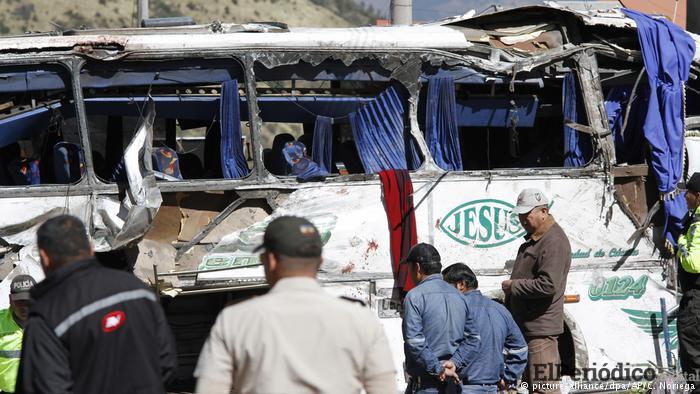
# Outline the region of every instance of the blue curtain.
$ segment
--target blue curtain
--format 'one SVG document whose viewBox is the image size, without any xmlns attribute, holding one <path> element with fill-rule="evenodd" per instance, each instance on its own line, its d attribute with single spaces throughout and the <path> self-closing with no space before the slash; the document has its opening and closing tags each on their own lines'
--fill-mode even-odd
<svg viewBox="0 0 700 394">
<path fill-rule="evenodd" d="M 418 150 L 416 141 L 408 129 L 405 133 L 405 146 L 407 154 L 406 161 L 407 159 L 407 166 L 409 170 L 414 170 L 420 167 L 422 163 L 421 157 Z"/>
<path fill-rule="evenodd" d="M 393 86 L 376 96 L 375 100 L 349 115 L 354 140 L 358 150 L 360 158 L 366 173 L 377 173 L 383 170 L 396 169 L 407 169 L 405 133 L 404 122 L 404 101 Z"/>
<path fill-rule="evenodd" d="M 221 165 L 224 178 L 233 179 L 238 179 L 248 175 L 249 171 L 243 150 L 242 136 L 240 125 L 240 105 L 237 80 L 222 82 L 222 88 L 220 104 L 221 152 Z"/>
<path fill-rule="evenodd" d="M 637 88 L 636 98 L 630 108 L 630 112 L 625 130 L 622 129 L 631 92 L 631 86 L 624 86 L 614 87 L 609 90 L 604 102 L 610 128 L 615 142 L 616 158 L 618 163 L 639 164 L 644 162 L 644 156 L 645 149 L 643 145 L 643 134 L 642 130 L 647 104 L 644 97 L 648 97 L 648 87 L 639 85 Z"/>
<path fill-rule="evenodd" d="M 459 171 L 463 169 L 458 125 L 454 78 L 450 76 L 443 77 L 431 77 L 429 81 L 426 108 L 426 138 L 429 149 L 437 165 L 445 170 Z"/>
<path fill-rule="evenodd" d="M 690 66 L 695 50 L 694 40 L 681 28 L 663 18 L 655 18 L 640 12 L 623 8 L 623 12 L 636 22 L 639 41 L 650 88 L 648 98 L 648 107 L 643 128 L 644 135 L 651 148 L 651 160 L 652 170 L 655 175 L 664 204 L 665 218 L 664 235 L 668 246 L 675 247 L 682 228 L 681 221 L 687 210 L 685 199 L 679 193 L 675 193 L 676 186 L 682 176 L 684 118 L 683 117 L 683 94 L 684 82 L 688 80 Z"/>
<path fill-rule="evenodd" d="M 592 149 L 590 136 L 583 134 L 565 124 L 564 129 L 564 167 L 584 167 L 592 157 Z M 577 83 L 575 74 L 570 72 L 565 75 L 562 87 L 563 103 L 563 113 L 565 121 L 568 120 L 578 123 L 579 119 L 579 101 L 577 93 Z"/>
<path fill-rule="evenodd" d="M 330 173 L 332 168 L 332 147 L 333 131 L 332 129 L 333 119 L 325 116 L 317 116 L 316 118 L 313 138 L 312 151 L 312 158 L 321 168 L 325 172 Z"/>
</svg>

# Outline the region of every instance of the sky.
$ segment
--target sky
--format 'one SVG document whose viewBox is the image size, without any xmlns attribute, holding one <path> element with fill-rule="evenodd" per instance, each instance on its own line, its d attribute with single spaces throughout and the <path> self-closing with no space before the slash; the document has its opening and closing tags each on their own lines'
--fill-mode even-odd
<svg viewBox="0 0 700 394">
<path fill-rule="evenodd" d="M 474 8 L 477 13 L 485 9 L 492 4 L 499 4 L 505 7 L 511 7 L 515 5 L 542 4 L 542 0 L 413 0 L 414 17 L 414 21 L 424 21 L 433 20 L 455 15 L 463 14 Z M 372 6 L 381 16 L 388 17 L 390 0 L 354 0 Z"/>
</svg>

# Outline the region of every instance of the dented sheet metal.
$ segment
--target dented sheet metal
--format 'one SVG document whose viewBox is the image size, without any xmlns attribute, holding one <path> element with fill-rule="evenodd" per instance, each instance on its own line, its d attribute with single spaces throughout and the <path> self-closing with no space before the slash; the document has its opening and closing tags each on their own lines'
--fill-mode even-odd
<svg viewBox="0 0 700 394">
<path fill-rule="evenodd" d="M 149 229 L 162 202 L 162 197 L 157 186 L 152 166 L 151 154 L 153 135 L 153 124 L 155 116 L 155 105 L 153 100 L 149 98 L 146 105 L 145 115 L 140 124 L 137 132 L 124 153 L 124 160 L 128 184 L 126 196 L 118 206 L 110 197 L 101 196 L 97 198 L 94 216 L 95 236 L 96 250 L 108 250 L 117 249 L 141 239 Z"/>
<path fill-rule="evenodd" d="M 605 180 L 597 177 L 574 179 L 546 176 L 483 180 L 451 174 L 436 185 L 434 180 L 414 179 L 414 199 L 418 241 L 432 243 L 440 250 L 444 266 L 459 262 L 465 262 L 478 273 L 482 292 L 498 296 L 501 281 L 507 279 L 524 232 L 511 210 L 520 190 L 526 187 L 539 187 L 552 199 L 551 211 L 570 239 L 572 250 L 572 267 L 566 293 L 580 295 L 581 303 L 566 306 L 568 327 L 574 332 L 577 366 L 582 367 L 615 359 L 639 365 L 654 357 L 654 341 L 642 330 L 627 330 L 624 347 L 616 336 L 602 333 L 610 326 L 591 320 L 590 315 L 606 316 L 614 327 L 629 327 L 628 314 L 622 309 L 652 311 L 660 296 L 672 303 L 673 295 L 664 286 L 657 255 L 650 240 L 642 237 L 637 244 L 628 244 L 627 239 L 636 229 L 617 204 L 612 207 L 612 216 L 607 226 L 601 216 L 605 214 L 604 198 Z M 295 191 L 267 218 L 246 228 L 234 232 L 223 238 L 201 262 L 199 269 L 216 271 L 198 273 L 198 285 L 221 283 L 231 286 L 264 282 L 264 273 L 254 249 L 261 243 L 265 227 L 272 219 L 281 215 L 296 215 L 306 217 L 318 227 L 324 244 L 324 260 L 319 277 L 344 288 L 347 295 L 357 290 L 356 284 L 376 281 L 377 290 L 369 295 L 361 291 L 354 296 L 368 300 L 381 318 L 393 349 L 398 370 L 402 368 L 400 319 L 395 310 L 391 311 L 391 273 L 389 235 L 379 182 L 333 186 L 313 183 Z M 621 286 L 633 281 L 622 293 L 598 294 L 600 282 L 618 280 Z M 632 352 L 627 348 L 628 342 L 637 344 Z"/>
<path fill-rule="evenodd" d="M 2 199 L 4 215 L 0 215 L 0 237 L 10 244 L 21 245 L 34 245 L 36 241 L 36 229 L 46 220 L 65 213 L 69 213 L 81 218 L 88 218 L 89 212 L 88 208 L 90 199 L 88 196 L 58 196 L 48 197 L 38 199 L 21 197 Z"/>
<path fill-rule="evenodd" d="M 633 247 L 627 244 L 627 238 L 635 231 L 635 227 L 615 203 L 610 224 L 606 227 L 600 216 L 605 210 L 603 181 L 596 179 L 564 179 L 560 178 L 500 180 L 485 181 L 460 177 L 446 177 L 433 188 L 433 181 L 414 180 L 414 202 L 426 199 L 416 210 L 419 241 L 433 243 L 446 255 L 446 261 L 456 262 L 467 256 L 472 268 L 486 272 L 505 272 L 508 268 L 508 261 L 513 259 L 524 234 L 519 222 L 510 213 L 518 192 L 524 187 L 539 187 L 552 198 L 552 213 L 570 236 L 575 267 L 606 266 L 654 262 L 657 258 L 652 244 L 646 237 Z M 234 232 L 223 238 L 202 262 L 200 269 L 224 268 L 258 263 L 258 257 L 252 250 L 262 242 L 262 235 L 268 222 L 280 215 L 297 215 L 306 217 L 318 226 L 325 244 L 322 271 L 328 274 L 347 274 L 360 272 L 390 273 L 389 242 L 386 218 L 382 203 L 381 190 L 378 184 L 345 186 L 320 185 L 295 191 L 270 217 L 245 229 Z M 200 274 L 200 280 L 236 277 L 247 271 L 236 270 Z"/>
</svg>

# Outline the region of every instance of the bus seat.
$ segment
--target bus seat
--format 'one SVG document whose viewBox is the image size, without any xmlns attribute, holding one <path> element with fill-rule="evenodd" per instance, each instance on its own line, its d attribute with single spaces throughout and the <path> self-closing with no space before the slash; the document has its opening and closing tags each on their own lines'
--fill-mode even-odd
<svg viewBox="0 0 700 394">
<path fill-rule="evenodd" d="M 284 157 L 292 170 L 292 174 L 296 176 L 299 181 L 322 181 L 329 174 L 310 158 L 308 156 L 305 145 L 298 141 L 293 141 L 287 143 L 283 150 Z"/>
<path fill-rule="evenodd" d="M 40 164 L 39 160 L 31 159 L 23 159 L 19 158 L 8 164 L 8 171 L 15 185 L 36 185 L 41 184 L 41 181 L 39 165 Z"/>
<path fill-rule="evenodd" d="M 178 158 L 181 174 L 183 179 L 201 179 L 204 174 L 204 170 L 202 162 L 198 156 L 194 153 L 182 153 Z"/>
<path fill-rule="evenodd" d="M 54 153 L 53 155 L 54 175 L 57 184 L 68 184 L 78 182 L 81 178 L 85 171 L 84 161 L 82 151 L 78 144 L 66 142 L 57 142 L 53 148 Z"/>
<path fill-rule="evenodd" d="M 8 165 L 12 162 L 16 160 L 21 157 L 21 149 L 19 144 L 17 142 L 1 147 L 0 148 L 0 185 L 15 185 L 13 178 L 10 174 L 10 171 Z"/>
<path fill-rule="evenodd" d="M 170 148 L 166 147 L 153 147 L 152 153 L 153 169 L 166 175 L 172 177 L 182 180 L 183 179 L 180 171 L 178 156 L 177 152 Z"/>
<path fill-rule="evenodd" d="M 272 150 L 270 148 L 267 148 L 263 149 L 263 163 L 265 168 L 269 170 L 270 168 L 271 170 L 271 154 Z"/>
<path fill-rule="evenodd" d="M 313 134 L 311 133 L 307 133 L 302 135 L 296 140 L 300 142 L 306 147 L 307 153 L 309 153 L 313 151 Z"/>
<path fill-rule="evenodd" d="M 273 140 L 270 162 L 271 166 L 267 169 L 274 175 L 288 175 L 291 171 L 291 170 L 283 154 L 283 150 L 288 142 L 294 141 L 294 137 L 290 134 L 286 133 L 282 133 L 275 136 Z"/>
</svg>

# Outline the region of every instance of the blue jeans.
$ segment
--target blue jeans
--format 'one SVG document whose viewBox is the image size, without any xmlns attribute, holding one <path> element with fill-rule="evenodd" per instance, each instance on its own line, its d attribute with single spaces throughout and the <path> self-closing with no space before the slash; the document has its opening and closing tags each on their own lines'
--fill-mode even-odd
<svg viewBox="0 0 700 394">
<path fill-rule="evenodd" d="M 460 394 L 461 390 L 461 387 L 453 383 L 448 383 L 444 384 L 439 387 L 424 387 L 426 388 L 419 387 L 415 387 L 414 383 L 410 381 L 406 389 L 405 394 Z"/>
<path fill-rule="evenodd" d="M 497 393 L 497 385 L 462 385 L 462 389 L 461 394 L 493 394 Z"/>
</svg>

